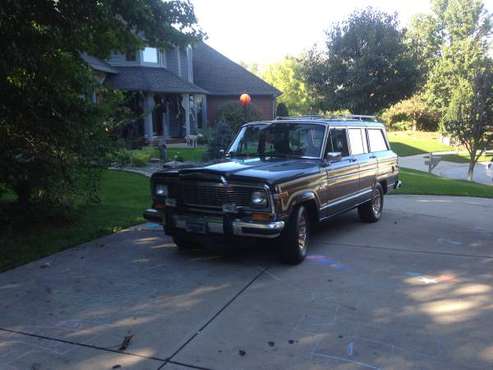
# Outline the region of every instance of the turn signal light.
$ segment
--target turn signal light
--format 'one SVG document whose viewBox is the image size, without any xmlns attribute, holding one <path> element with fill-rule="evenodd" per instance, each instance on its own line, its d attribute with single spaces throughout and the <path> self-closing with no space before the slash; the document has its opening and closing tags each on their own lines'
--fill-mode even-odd
<svg viewBox="0 0 493 370">
<path fill-rule="evenodd" d="M 251 218 L 253 221 L 257 221 L 261 222 L 270 221 L 272 220 L 272 215 L 267 213 L 252 213 Z"/>
</svg>

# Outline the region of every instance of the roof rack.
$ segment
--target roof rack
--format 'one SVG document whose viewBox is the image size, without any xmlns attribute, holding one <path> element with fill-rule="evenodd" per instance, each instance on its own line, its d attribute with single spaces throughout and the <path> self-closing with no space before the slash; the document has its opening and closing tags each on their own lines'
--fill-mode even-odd
<svg viewBox="0 0 493 370">
<path fill-rule="evenodd" d="M 274 119 L 276 120 L 305 120 L 309 119 L 314 120 L 334 120 L 355 121 L 378 122 L 376 116 L 366 115 L 358 115 L 349 114 L 345 115 L 333 115 L 324 117 L 320 115 L 314 115 L 292 116 L 279 116 Z"/>
<path fill-rule="evenodd" d="M 321 119 L 325 118 L 319 115 L 303 115 L 301 116 L 278 116 L 274 119 L 277 120 L 297 120 L 312 119 L 314 120 Z"/>
</svg>

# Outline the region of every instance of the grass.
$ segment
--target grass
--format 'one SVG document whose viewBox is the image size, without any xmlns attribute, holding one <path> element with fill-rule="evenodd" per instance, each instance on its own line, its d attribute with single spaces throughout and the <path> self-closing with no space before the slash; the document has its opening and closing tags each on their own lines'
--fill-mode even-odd
<svg viewBox="0 0 493 370">
<path fill-rule="evenodd" d="M 148 164 L 149 160 L 152 158 L 160 158 L 160 150 L 156 147 L 151 146 L 147 146 L 140 149 L 136 149 L 127 151 L 128 159 L 131 165 L 138 167 L 142 167 Z M 208 150 L 204 147 L 199 147 L 195 148 L 189 147 L 182 148 L 168 148 L 168 160 L 174 160 L 176 157 L 178 160 L 200 162 L 203 158 L 203 154 Z"/>
<path fill-rule="evenodd" d="M 440 142 L 438 133 L 432 132 L 406 131 L 399 131 L 397 132 L 389 132 L 388 136 L 392 149 L 400 156 L 407 156 L 440 151 L 451 151 L 455 149 Z"/>
<path fill-rule="evenodd" d="M 168 148 L 168 158 L 171 160 L 176 156 L 186 161 L 202 161 L 203 155 L 206 152 L 207 148 L 203 147 L 199 147 L 197 148 Z"/>
<path fill-rule="evenodd" d="M 393 193 L 398 194 L 440 195 L 465 196 L 493 198 L 493 186 L 480 184 L 463 180 L 456 180 L 429 174 L 425 172 L 405 168 L 401 168 L 400 177 L 403 183 L 402 187 Z"/>
<path fill-rule="evenodd" d="M 84 207 L 77 210 L 73 222 L 55 223 L 45 223 L 31 224 L 28 220 L 13 230 L 0 230 L 0 272 L 57 252 L 87 241 L 118 231 L 129 226 L 143 222 L 142 211 L 150 205 L 149 179 L 141 175 L 131 173 L 115 171 L 105 171 L 103 175 L 100 194 L 101 203 Z M 5 197 L 1 200 L 5 202 Z"/>
<path fill-rule="evenodd" d="M 441 156 L 442 161 L 446 161 L 458 163 L 469 163 L 469 157 L 468 153 L 462 153 L 461 151 L 461 153 L 445 155 Z M 484 154 L 479 158 L 479 162 L 488 162 L 493 160 L 493 154 L 489 154 L 485 155 Z"/>
</svg>

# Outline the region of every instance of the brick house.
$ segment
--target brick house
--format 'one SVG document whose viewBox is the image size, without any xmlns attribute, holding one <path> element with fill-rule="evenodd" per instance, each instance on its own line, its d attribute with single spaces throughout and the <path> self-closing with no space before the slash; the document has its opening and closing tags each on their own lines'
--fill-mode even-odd
<svg viewBox="0 0 493 370">
<path fill-rule="evenodd" d="M 143 118 L 126 127 L 122 136 L 130 138 L 144 138 L 147 142 L 162 137 L 170 141 L 179 141 L 187 135 L 195 133 L 200 129 L 213 126 L 217 119 L 217 115 L 222 106 L 230 102 L 239 102 L 239 96 L 243 93 L 248 93 L 252 98 L 252 105 L 260 114 L 263 119 L 272 119 L 274 115 L 276 98 L 281 92 L 201 41 L 193 46 L 162 50 L 151 47 L 147 47 L 135 54 L 114 54 L 105 61 L 84 54 L 83 58 L 95 72 L 99 81 L 115 89 L 138 92 L 133 109 L 141 113 Z"/>
</svg>

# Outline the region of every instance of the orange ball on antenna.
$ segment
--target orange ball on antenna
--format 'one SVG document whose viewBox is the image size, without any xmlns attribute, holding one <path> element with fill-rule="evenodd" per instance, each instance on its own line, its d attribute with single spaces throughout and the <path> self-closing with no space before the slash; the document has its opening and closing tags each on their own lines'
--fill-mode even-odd
<svg viewBox="0 0 493 370">
<path fill-rule="evenodd" d="M 251 102 L 251 96 L 245 93 L 240 96 L 240 104 L 245 107 L 249 105 Z"/>
</svg>

